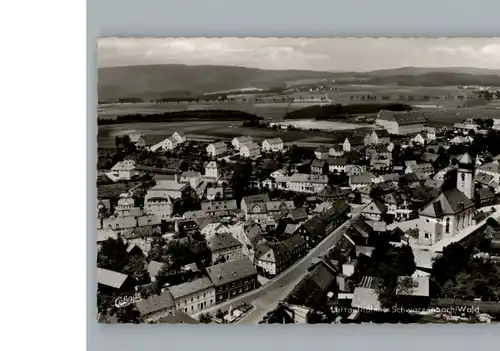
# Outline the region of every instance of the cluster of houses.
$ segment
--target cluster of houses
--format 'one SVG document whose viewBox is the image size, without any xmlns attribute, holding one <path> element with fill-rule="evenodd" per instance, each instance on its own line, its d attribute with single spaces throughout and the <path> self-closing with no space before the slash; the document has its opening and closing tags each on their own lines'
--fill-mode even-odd
<svg viewBox="0 0 500 351">
<path fill-rule="evenodd" d="M 366 308 L 371 302 L 377 309 L 373 277 L 365 277 L 354 287 L 344 283 L 353 275 L 359 255 L 370 255 L 373 250 L 371 239 L 385 233 L 393 245 L 414 245 L 430 247 L 440 241 L 459 236 L 477 224 L 477 208 L 495 205 L 500 191 L 500 156 L 487 163 L 480 157 L 474 158 L 466 152 L 456 155 L 445 154 L 453 142 L 440 131 L 425 126 L 425 117 L 419 112 L 401 112 L 381 111 L 376 119 L 377 129 L 367 133 L 353 134 L 338 145 L 328 147 L 320 146 L 314 150 L 314 158 L 295 164 L 280 164 L 265 178 L 257 179 L 255 174 L 259 165 L 251 170 L 252 187 L 260 190 L 258 194 L 245 196 L 240 200 L 234 199 L 228 185 L 228 170 L 221 167 L 218 158 L 228 154 L 228 146 L 223 142 L 211 143 L 205 148 L 211 160 L 204 165 L 204 172 L 186 171 L 173 174 L 156 174 L 139 199 L 134 187 L 113 199 L 100 197 L 98 201 L 98 244 L 110 238 L 120 238 L 126 241 L 131 250 L 140 249 L 147 258 L 153 236 L 161 235 L 171 241 L 185 228 L 199 232 L 206 240 L 211 256 L 211 266 L 201 268 L 191 265 L 191 269 L 200 271 L 196 279 L 163 289 L 161 294 L 154 294 L 135 303 L 144 319 L 155 320 L 178 311 L 192 316 L 259 287 L 260 276 L 272 279 L 296 262 L 350 217 L 352 221 L 339 243 L 332 249 L 333 255 L 314 264 L 309 273 L 289 297 L 266 321 L 298 318 L 333 296 L 350 299 L 353 307 Z M 254 165 L 259 164 L 261 152 L 285 152 L 280 138 L 264 140 L 259 146 L 250 136 L 233 138 L 230 146 L 244 158 L 251 158 Z M 129 290 L 135 282 L 122 273 L 98 269 L 98 285 L 121 292 Z M 141 174 L 141 167 L 132 160 L 124 160 L 114 165 L 107 176 L 118 181 L 129 181 Z M 174 204 L 194 191 L 201 202 L 201 209 L 174 214 Z M 153 146 L 149 150 L 169 150 L 186 141 L 182 132 L 176 132 L 172 136 Z M 420 272 L 413 277 L 417 283 L 414 296 L 428 296 L 428 277 Z M 399 151 L 408 148 L 418 151 L 415 158 L 396 162 L 394 152 L 397 146 Z M 298 205 L 288 197 L 270 198 L 270 192 L 274 190 L 286 194 L 301 195 L 304 200 Z M 161 262 L 150 261 L 148 270 L 153 280 L 163 266 Z M 468 137 L 461 125 L 456 137 Z M 443 187 L 452 175 L 455 186 Z M 317 292 L 306 290 L 312 285 Z"/>
</svg>

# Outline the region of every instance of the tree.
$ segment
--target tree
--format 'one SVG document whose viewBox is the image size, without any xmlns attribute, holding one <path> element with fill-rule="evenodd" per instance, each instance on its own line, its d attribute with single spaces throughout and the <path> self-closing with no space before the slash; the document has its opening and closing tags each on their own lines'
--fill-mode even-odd
<svg viewBox="0 0 500 351">
<path fill-rule="evenodd" d="M 127 245 L 120 239 L 109 238 L 102 243 L 100 251 L 98 253 L 97 259 L 97 263 L 98 267 L 115 271 L 121 272 L 128 263 L 129 257 L 127 250 Z"/>
<path fill-rule="evenodd" d="M 294 205 L 296 207 L 302 207 L 306 201 L 306 196 L 302 194 L 296 194 L 293 199 Z"/>
<path fill-rule="evenodd" d="M 132 255 L 129 260 L 128 262 L 123 269 L 122 273 L 138 278 L 144 276 L 146 272 L 146 264 L 145 259 L 143 255 Z"/>
<path fill-rule="evenodd" d="M 202 313 L 201 315 L 200 313 L 199 319 L 200 323 L 204 324 L 208 324 L 212 322 L 212 318 L 210 314 L 206 313 Z"/>
<path fill-rule="evenodd" d="M 243 161 L 237 164 L 236 165 L 230 180 L 230 184 L 232 188 L 234 198 L 239 202 L 243 197 L 248 194 L 250 188 L 250 184 L 251 180 L 250 177 L 252 173 L 252 166 L 250 162 Z"/>
<path fill-rule="evenodd" d="M 119 323 L 130 323 L 139 324 L 143 322 L 143 320 L 139 312 L 135 306 L 135 304 L 129 304 L 124 307 L 120 308 L 116 311 L 116 316 Z"/>
</svg>

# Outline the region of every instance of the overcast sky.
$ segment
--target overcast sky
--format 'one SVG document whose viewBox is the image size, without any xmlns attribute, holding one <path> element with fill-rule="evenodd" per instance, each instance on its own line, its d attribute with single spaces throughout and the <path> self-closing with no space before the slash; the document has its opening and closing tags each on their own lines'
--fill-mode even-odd
<svg viewBox="0 0 500 351">
<path fill-rule="evenodd" d="M 461 66 L 500 69 L 500 38 L 486 39 L 366 39 L 347 38 L 345 39 L 301 38 L 168 38 L 164 39 L 154 38 L 102 38 L 98 44 L 98 67 L 157 64 L 218 65 L 244 66 L 265 69 L 296 69 L 338 71 L 363 71 L 411 66 L 428 67 L 444 67 Z"/>
</svg>

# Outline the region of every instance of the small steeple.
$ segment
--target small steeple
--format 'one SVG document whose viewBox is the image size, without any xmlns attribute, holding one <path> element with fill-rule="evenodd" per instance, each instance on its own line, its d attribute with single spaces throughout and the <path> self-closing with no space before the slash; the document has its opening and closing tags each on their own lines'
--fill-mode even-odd
<svg viewBox="0 0 500 351">
<path fill-rule="evenodd" d="M 458 164 L 460 168 L 474 168 L 475 164 L 475 160 L 466 152 L 458 158 Z"/>
</svg>

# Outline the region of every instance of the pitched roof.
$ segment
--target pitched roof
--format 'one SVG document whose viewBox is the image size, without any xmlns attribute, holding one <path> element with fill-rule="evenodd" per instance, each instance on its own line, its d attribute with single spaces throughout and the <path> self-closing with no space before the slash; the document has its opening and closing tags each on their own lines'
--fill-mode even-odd
<svg viewBox="0 0 500 351">
<path fill-rule="evenodd" d="M 204 277 L 195 280 L 170 287 L 169 289 L 174 299 L 176 299 L 198 292 L 209 289 L 209 288 L 214 287 L 210 279 L 206 277 Z"/>
<path fill-rule="evenodd" d="M 214 235 L 210 237 L 207 243 L 211 251 L 215 251 L 230 248 L 237 247 L 242 245 L 239 241 L 234 238 L 231 234 L 227 233 L 215 233 Z"/>
<path fill-rule="evenodd" d="M 209 212 L 220 211 L 232 211 L 237 210 L 237 201 L 233 199 L 234 200 L 232 200 L 209 201 L 201 203 L 201 207 L 202 209 L 205 213 Z"/>
<path fill-rule="evenodd" d="M 337 216 L 344 213 L 350 209 L 350 206 L 346 202 L 342 201 L 338 201 L 333 203 L 331 208 L 323 213 L 316 216 L 310 219 L 303 224 L 304 228 L 308 233 L 313 235 L 322 237 L 326 235 L 326 229 L 333 219 L 337 218 Z"/>
<path fill-rule="evenodd" d="M 458 158 L 458 164 L 461 166 L 473 166 L 475 165 L 475 161 L 467 152 L 465 153 L 459 157 Z"/>
<path fill-rule="evenodd" d="M 398 282 L 398 289 L 396 290 L 396 294 L 401 295 L 421 296 L 425 297 L 429 297 L 429 276 L 409 277 L 411 276 L 401 276 L 397 278 Z M 409 280 L 413 286 L 409 286 L 407 287 L 401 288 L 401 284 L 406 280 Z"/>
<path fill-rule="evenodd" d="M 158 323 L 175 324 L 200 324 L 200 322 L 193 318 L 188 315 L 182 311 L 176 311 L 175 314 L 171 314 L 163 317 L 159 319 Z"/>
<path fill-rule="evenodd" d="M 316 159 L 311 163 L 311 167 L 319 168 L 323 168 L 326 163 L 326 161 L 324 160 Z"/>
<path fill-rule="evenodd" d="M 122 273 L 117 272 L 110 270 L 97 267 L 97 280 L 98 284 L 100 284 L 112 287 L 117 289 L 121 288 L 121 287 L 128 277 L 128 276 Z"/>
<path fill-rule="evenodd" d="M 175 306 L 175 303 L 172 295 L 169 290 L 165 290 L 165 291 L 158 295 L 154 294 L 145 299 L 142 299 L 136 302 L 136 306 L 141 315 L 145 315 L 154 313 L 161 310 L 171 308 Z"/>
<path fill-rule="evenodd" d="M 324 262 L 321 261 L 303 278 L 286 299 L 291 303 L 312 308 L 316 307 L 326 295 L 329 289 L 336 280 L 336 272 Z"/>
<path fill-rule="evenodd" d="M 490 162 L 492 163 L 487 163 L 479 167 L 478 169 L 481 170 L 497 173 L 500 173 L 500 164 L 497 162 Z"/>
<path fill-rule="evenodd" d="M 217 168 L 217 163 L 215 161 L 211 161 L 204 167 L 207 168 Z"/>
<path fill-rule="evenodd" d="M 480 188 L 478 191 L 478 195 L 479 199 L 483 200 L 486 199 L 494 198 L 495 196 L 491 191 L 489 188 Z"/>
<path fill-rule="evenodd" d="M 390 135 L 389 131 L 385 129 L 380 129 L 382 130 L 374 130 L 373 133 L 374 133 L 380 138 L 390 137 Z"/>
<path fill-rule="evenodd" d="M 422 124 L 426 122 L 426 119 L 423 113 L 418 111 L 412 111 L 398 112 L 385 110 L 381 110 L 376 118 L 392 121 L 396 121 L 400 125 L 418 124 Z"/>
<path fill-rule="evenodd" d="M 436 218 L 442 217 L 444 215 L 453 215 L 474 206 L 474 203 L 463 194 L 462 192 L 455 188 L 451 188 L 453 189 L 448 189 L 442 192 L 438 197 L 433 200 L 421 211 L 420 215 Z"/>
<path fill-rule="evenodd" d="M 384 214 L 387 209 L 386 205 L 379 201 L 375 200 L 365 206 L 361 212 L 362 213 L 373 213 Z"/>
<path fill-rule="evenodd" d="M 283 143 L 282 139 L 280 138 L 274 138 L 270 139 L 263 140 L 266 141 L 271 145 L 273 145 Z"/>
<path fill-rule="evenodd" d="M 345 166 L 347 163 L 347 158 L 329 158 L 327 159 L 328 165 L 337 166 Z"/>
<path fill-rule="evenodd" d="M 328 153 L 329 151 L 329 149 L 323 145 L 320 145 L 320 146 L 316 148 L 314 152 Z"/>
<path fill-rule="evenodd" d="M 206 268 L 207 273 L 210 278 L 212 282 L 215 286 L 219 286 L 227 284 L 237 280 L 243 279 L 248 277 L 253 276 L 258 274 L 256 269 L 253 264 L 247 256 L 240 259 L 229 261 L 216 265 Z"/>
<path fill-rule="evenodd" d="M 307 219 L 308 216 L 306 211 L 305 208 L 301 207 L 299 207 L 291 210 L 289 216 L 294 220 L 300 220 Z"/>
<path fill-rule="evenodd" d="M 370 172 L 365 172 L 359 175 L 355 175 L 351 176 L 349 181 L 350 181 L 351 184 L 367 184 L 371 183 L 372 179 L 375 176 Z"/>
</svg>

